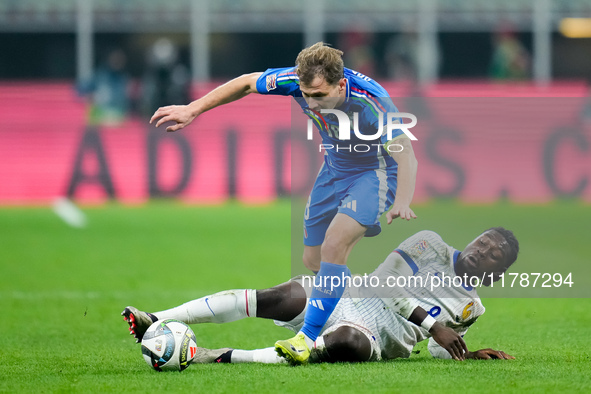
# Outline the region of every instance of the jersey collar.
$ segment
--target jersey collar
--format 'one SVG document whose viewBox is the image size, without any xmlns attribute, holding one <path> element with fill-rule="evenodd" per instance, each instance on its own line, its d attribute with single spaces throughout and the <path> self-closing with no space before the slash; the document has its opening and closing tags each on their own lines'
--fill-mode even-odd
<svg viewBox="0 0 591 394">
<path fill-rule="evenodd" d="M 350 82 L 348 78 L 345 78 L 346 82 L 346 98 L 345 102 L 348 103 L 351 95 L 351 91 Z"/>
<path fill-rule="evenodd" d="M 453 258 L 453 262 L 454 268 L 455 270 L 455 265 L 461 252 L 458 250 L 454 250 L 452 260 Z"/>
</svg>

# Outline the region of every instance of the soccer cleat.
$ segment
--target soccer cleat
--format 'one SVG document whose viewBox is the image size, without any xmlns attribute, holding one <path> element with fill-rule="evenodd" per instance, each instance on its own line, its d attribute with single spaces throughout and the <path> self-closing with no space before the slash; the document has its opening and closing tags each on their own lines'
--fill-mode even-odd
<svg viewBox="0 0 591 394">
<path fill-rule="evenodd" d="M 310 356 L 310 351 L 306 343 L 304 333 L 299 333 L 293 338 L 285 340 L 280 340 L 275 343 L 275 349 L 278 355 L 284 358 L 292 365 L 302 365 L 307 364 Z"/>
<path fill-rule="evenodd" d="M 198 363 L 198 364 L 213 363 L 230 363 L 229 353 L 227 356 L 229 357 L 224 357 L 227 353 L 234 350 L 230 348 L 214 349 L 210 349 L 199 347 L 198 346 L 196 354 L 192 362 L 193 364 Z"/>
<path fill-rule="evenodd" d="M 146 331 L 150 326 L 154 322 L 158 320 L 154 315 L 141 311 L 136 308 L 132 306 L 127 306 L 121 314 L 129 325 L 130 335 L 134 335 L 136 339 L 136 343 L 140 343 Z"/>
</svg>

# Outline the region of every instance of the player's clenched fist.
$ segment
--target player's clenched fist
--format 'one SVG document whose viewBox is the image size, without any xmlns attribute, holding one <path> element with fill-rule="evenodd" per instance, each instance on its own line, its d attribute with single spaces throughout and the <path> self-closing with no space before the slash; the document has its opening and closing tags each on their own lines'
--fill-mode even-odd
<svg viewBox="0 0 591 394">
<path fill-rule="evenodd" d="M 157 120 L 156 127 L 158 127 L 163 123 L 171 121 L 176 124 L 166 127 L 166 132 L 173 132 L 183 128 L 191 123 L 195 117 L 195 116 L 187 105 L 174 105 L 159 108 L 154 114 L 150 120 L 150 124 Z"/>
</svg>

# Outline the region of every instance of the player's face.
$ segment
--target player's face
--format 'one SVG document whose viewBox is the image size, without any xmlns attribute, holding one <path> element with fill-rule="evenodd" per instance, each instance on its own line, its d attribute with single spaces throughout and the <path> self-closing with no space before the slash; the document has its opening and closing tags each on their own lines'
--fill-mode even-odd
<svg viewBox="0 0 591 394">
<path fill-rule="evenodd" d="M 339 106 L 344 100 L 346 92 L 346 81 L 343 77 L 336 85 L 331 85 L 321 76 L 316 76 L 310 84 L 300 84 L 300 89 L 310 109 L 317 111 L 324 109 L 333 109 Z"/>
<path fill-rule="evenodd" d="M 465 273 L 468 277 L 475 276 L 482 279 L 482 284 L 488 286 L 494 281 L 500 280 L 500 275 L 506 271 L 508 264 L 508 256 L 510 251 L 510 247 L 504 237 L 499 233 L 493 230 L 489 230 L 479 236 L 469 244 L 466 247 L 461 253 L 456 263 L 456 273 L 462 277 Z M 492 281 L 490 276 L 491 272 L 493 275 Z"/>
</svg>

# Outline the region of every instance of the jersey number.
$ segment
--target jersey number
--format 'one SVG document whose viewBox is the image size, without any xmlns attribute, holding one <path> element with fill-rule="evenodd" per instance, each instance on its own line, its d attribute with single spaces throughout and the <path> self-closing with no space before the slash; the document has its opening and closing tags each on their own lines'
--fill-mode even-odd
<svg viewBox="0 0 591 394">
<path fill-rule="evenodd" d="M 441 307 L 437 306 L 435 306 L 431 308 L 428 313 L 433 317 L 437 317 L 441 312 Z"/>
<path fill-rule="evenodd" d="M 353 71 L 353 75 L 354 74 L 360 78 L 366 81 L 370 81 L 371 79 L 365 75 L 359 72 L 355 71 Z"/>
</svg>

